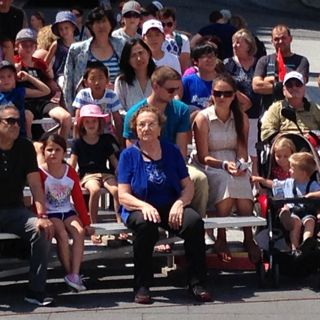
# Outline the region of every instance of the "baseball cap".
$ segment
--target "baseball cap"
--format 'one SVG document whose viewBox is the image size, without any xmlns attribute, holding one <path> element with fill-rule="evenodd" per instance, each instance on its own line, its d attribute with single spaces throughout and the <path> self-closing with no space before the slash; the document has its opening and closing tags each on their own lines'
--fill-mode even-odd
<svg viewBox="0 0 320 320">
<path fill-rule="evenodd" d="M 75 27 L 75 31 L 74 34 L 77 35 L 79 34 L 79 29 L 76 23 L 76 18 L 74 14 L 70 11 L 61 11 L 57 13 L 55 20 L 51 27 L 52 32 L 57 36 L 60 37 L 60 35 L 58 31 L 58 24 L 64 22 L 69 22 Z"/>
<path fill-rule="evenodd" d="M 10 62 L 6 60 L 4 60 L 0 62 L 0 70 L 7 69 L 5 68 L 10 69 L 13 71 L 16 72 L 16 68 L 15 68 L 14 64 L 13 64 Z"/>
<path fill-rule="evenodd" d="M 129 12 L 135 12 L 139 14 L 141 13 L 141 8 L 140 4 L 136 1 L 128 1 L 123 5 L 121 14 L 124 15 Z"/>
<path fill-rule="evenodd" d="M 37 43 L 37 38 L 35 33 L 32 29 L 28 28 L 24 28 L 19 31 L 16 36 L 16 42 L 18 43 L 24 41 L 32 41 L 36 43 Z"/>
<path fill-rule="evenodd" d="M 302 74 L 296 71 L 291 71 L 286 74 L 283 82 L 284 84 L 285 85 L 287 81 L 291 79 L 295 79 L 299 80 L 302 84 L 305 84 L 304 79 Z"/>
<path fill-rule="evenodd" d="M 159 30 L 160 32 L 164 34 L 164 32 L 162 24 L 159 20 L 153 19 L 151 19 L 144 22 L 142 28 L 142 36 L 144 36 L 150 29 L 155 28 Z"/>
</svg>

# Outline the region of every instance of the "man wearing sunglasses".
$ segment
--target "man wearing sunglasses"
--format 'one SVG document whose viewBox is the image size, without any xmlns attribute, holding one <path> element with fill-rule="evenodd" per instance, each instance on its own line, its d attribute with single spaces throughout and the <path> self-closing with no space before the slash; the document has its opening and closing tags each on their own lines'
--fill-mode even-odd
<svg viewBox="0 0 320 320">
<path fill-rule="evenodd" d="M 141 8 L 140 4 L 136 1 L 128 1 L 123 5 L 121 13 L 122 15 L 122 19 L 123 27 L 120 28 L 114 31 L 113 31 L 112 35 L 113 37 L 117 37 L 122 39 L 125 41 L 127 41 L 133 38 L 139 38 L 141 37 L 137 32 L 139 26 L 141 14 Z"/>
<path fill-rule="evenodd" d="M 136 141 L 136 137 L 131 128 L 131 120 L 134 114 L 143 106 L 148 105 L 157 107 L 166 116 L 166 121 L 161 131 L 161 138 L 165 139 L 177 145 L 185 159 L 187 156 L 187 145 L 191 128 L 190 123 L 190 114 L 188 106 L 179 100 L 174 99 L 181 85 L 181 76 L 177 71 L 167 66 L 163 66 L 158 68 L 152 73 L 151 80 L 152 91 L 150 96 L 130 108 L 125 116 L 124 125 L 124 132 L 123 136 L 127 141 L 127 147 Z M 203 218 L 206 214 L 206 210 L 208 198 L 208 182 L 205 174 L 193 166 L 188 166 L 189 174 L 191 179 L 194 183 L 195 187 L 195 193 L 192 202 L 192 206 Z"/>
<path fill-rule="evenodd" d="M 19 111 L 14 105 L 2 105 L 0 108 L 0 183 L 1 187 L 0 198 L 0 232 L 12 233 L 17 235 L 25 241 L 30 243 L 31 249 L 29 280 L 29 287 L 25 299 L 28 302 L 36 305 L 43 306 L 51 304 L 54 299 L 46 297 L 45 290 L 48 256 L 50 249 L 50 240 L 52 239 L 54 230 L 52 224 L 46 214 L 44 195 L 40 180 L 34 147 L 30 141 L 24 138 L 19 137 Z M 26 181 L 31 190 L 37 214 L 32 212 L 25 207 L 23 201 L 23 192 Z"/>
<path fill-rule="evenodd" d="M 319 130 L 320 126 L 320 105 L 308 101 L 304 96 L 305 92 L 305 80 L 303 75 L 296 71 L 292 71 L 287 73 L 283 82 L 283 92 L 285 99 L 283 100 L 274 102 L 266 112 L 262 118 L 261 135 L 261 139 L 265 140 L 280 132 L 287 132 L 289 131 L 298 132 L 297 126 L 291 121 L 282 116 L 281 111 L 282 107 L 291 107 L 296 113 L 297 120 L 302 131 Z"/>
</svg>

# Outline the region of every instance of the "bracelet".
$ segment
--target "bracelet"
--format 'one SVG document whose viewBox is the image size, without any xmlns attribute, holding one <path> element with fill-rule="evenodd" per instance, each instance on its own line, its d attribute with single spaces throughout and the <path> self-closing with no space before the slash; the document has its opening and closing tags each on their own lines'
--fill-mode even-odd
<svg viewBox="0 0 320 320">
<path fill-rule="evenodd" d="M 223 162 L 222 160 L 221 167 L 222 169 L 226 171 L 227 171 L 228 165 L 228 161 L 224 160 Z"/>
<path fill-rule="evenodd" d="M 38 214 L 38 218 L 41 219 L 48 219 L 48 215 L 43 213 L 42 214 Z"/>
</svg>

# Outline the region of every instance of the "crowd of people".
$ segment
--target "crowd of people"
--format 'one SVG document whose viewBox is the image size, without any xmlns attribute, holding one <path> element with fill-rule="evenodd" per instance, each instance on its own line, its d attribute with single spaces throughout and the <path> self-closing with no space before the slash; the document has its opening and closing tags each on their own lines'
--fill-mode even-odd
<svg viewBox="0 0 320 320">
<path fill-rule="evenodd" d="M 294 109 L 301 131 L 320 130 L 320 106 L 305 99 L 305 87 L 309 78 L 309 64 L 308 59 L 291 51 L 292 36 L 288 26 L 281 24 L 272 27 L 271 38 L 275 52 L 267 55 L 263 43 L 249 30 L 242 16 L 232 16 L 229 10 L 210 12 L 209 22 L 194 35 L 178 30 L 176 11 L 155 0 L 144 8 L 136 1 L 121 1 L 121 8 L 117 18 L 109 7 L 101 6 L 90 10 L 84 23 L 84 11 L 77 7 L 58 12 L 54 21 L 50 26 L 41 12 L 31 14 L 29 28 L 24 11 L 13 6 L 11 0 L 2 0 L 0 5 L 0 184 L 6 187 L 0 195 L 0 232 L 11 232 L 30 242 L 32 249 L 29 287 L 24 300 L 37 305 L 48 305 L 52 303 L 45 290 L 46 272 L 51 238 L 56 237 L 58 254 L 66 274 L 64 280 L 68 286 L 78 291 L 87 290 L 80 275 L 85 235 L 90 236 L 94 244 L 101 241 L 89 224 L 98 222 L 98 204 L 101 188 L 106 188 L 113 196 L 117 222 L 123 221 L 134 234 L 134 301 L 143 304 L 151 303 L 152 257 L 154 250 L 165 252 L 172 250 L 169 245 L 156 246 L 160 227 L 183 238 L 188 272 L 188 286 L 193 296 L 201 302 L 211 301 L 212 297 L 206 286 L 206 271 L 205 254 L 206 242 L 213 244 L 218 258 L 226 264 L 232 260 L 225 229 L 218 229 L 216 239 L 212 231 L 205 232 L 202 218 L 208 216 L 227 217 L 235 211 L 240 216 L 249 216 L 253 214 L 254 189 L 258 183 L 269 188 L 280 179 L 287 198 L 298 189 L 298 193 L 310 197 L 320 197 L 320 185 L 310 179 L 317 166 L 309 153 L 297 153 L 289 140 L 275 146 L 273 180 L 258 176 L 259 168 L 256 146 L 257 141 L 269 141 L 281 132 L 298 131 L 296 124 L 282 115 L 281 111 L 285 106 Z M 280 210 L 280 219 L 289 233 L 295 256 L 313 234 L 316 212 L 298 215 L 289 205 Z M 255 264 L 261 260 L 261 251 L 254 239 L 251 227 L 245 227 L 243 245 L 251 262 Z M 51 116 L 60 125 L 57 133 L 47 133 L 32 124 L 33 120 Z M 23 203 L 23 192 L 26 180 L 32 192 L 35 212 L 31 212 Z M 88 189 L 89 199 L 86 206 L 80 188 Z M 66 160 L 67 146 L 71 139 L 71 157 Z M 74 241 L 70 252 L 68 241 L 70 236 Z M 301 227 L 305 231 L 300 239 Z"/>
</svg>

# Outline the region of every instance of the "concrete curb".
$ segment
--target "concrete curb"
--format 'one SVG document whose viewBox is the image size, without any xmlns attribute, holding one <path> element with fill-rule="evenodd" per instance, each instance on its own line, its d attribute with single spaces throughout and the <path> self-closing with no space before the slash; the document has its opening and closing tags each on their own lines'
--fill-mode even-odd
<svg viewBox="0 0 320 320">
<path fill-rule="evenodd" d="M 313 8 L 320 9 L 320 4 L 319 0 L 300 0 L 302 4 L 304 4 L 306 6 Z"/>
</svg>

